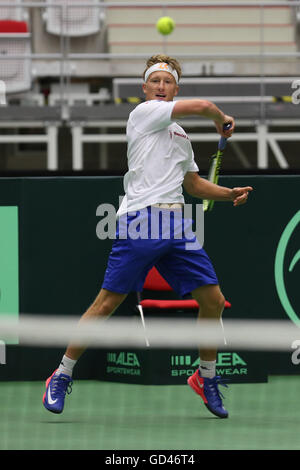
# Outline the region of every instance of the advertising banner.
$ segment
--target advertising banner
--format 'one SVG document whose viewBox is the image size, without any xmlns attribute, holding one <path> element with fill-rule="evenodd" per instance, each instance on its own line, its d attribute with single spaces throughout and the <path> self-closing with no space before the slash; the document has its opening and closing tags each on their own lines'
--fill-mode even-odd
<svg viewBox="0 0 300 470">
<path fill-rule="evenodd" d="M 17 321 L 19 316 L 19 253 L 18 214 L 18 207 L 12 206 L 0 206 L 0 316 L 6 316 Z M 4 362 L 5 347 L 3 341 L 0 345 L 0 363 Z M 18 338 L 16 337 L 10 339 L 9 344 L 18 344 Z"/>
<path fill-rule="evenodd" d="M 122 177 L 53 177 L 49 178 L 16 178 L 0 179 L 0 315 L 7 313 L 17 319 L 19 314 L 70 315 L 80 316 L 97 296 L 101 286 L 113 240 L 107 235 L 114 233 L 105 209 L 112 208 L 116 212 L 124 192 Z M 221 176 L 219 184 L 229 187 L 251 185 L 253 190 L 246 205 L 234 208 L 231 203 L 215 203 L 214 210 L 204 216 L 204 247 L 214 265 L 224 296 L 232 305 L 224 311 L 223 320 L 226 329 L 226 319 L 287 320 L 299 325 L 300 299 L 300 211 L 299 198 L 300 176 L 287 175 L 269 176 Z M 133 350 L 109 350 L 94 352 L 92 356 L 100 358 L 94 363 L 92 376 L 112 380 L 126 380 L 183 382 L 197 364 L 197 351 L 145 351 L 144 356 Z M 217 365 L 219 373 L 234 380 L 264 380 L 265 374 L 299 374 L 299 364 L 291 359 L 295 349 L 291 346 L 290 351 L 277 353 L 238 351 L 219 351 Z M 6 365 L 0 368 L 2 378 L 14 376 L 13 361 L 22 351 L 12 343 L 6 352 Z M 133 291 L 113 315 L 136 315 L 137 296 Z M 35 364 L 35 378 L 44 378 L 45 368 Z M 86 378 L 85 357 L 76 370 Z M 48 355 L 53 363 L 54 350 L 40 354 L 47 362 Z M 186 203 L 195 205 L 202 202 L 186 196 Z M 29 360 L 30 351 L 28 347 L 25 353 Z M 59 350 L 57 360 L 62 356 Z"/>
</svg>

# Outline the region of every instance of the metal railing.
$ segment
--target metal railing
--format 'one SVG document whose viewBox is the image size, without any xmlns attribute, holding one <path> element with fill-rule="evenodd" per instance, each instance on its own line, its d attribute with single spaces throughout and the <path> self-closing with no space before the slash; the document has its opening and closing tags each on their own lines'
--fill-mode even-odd
<svg viewBox="0 0 300 470">
<path fill-rule="evenodd" d="M 241 59 L 258 60 L 260 65 L 259 76 L 261 80 L 261 96 L 264 97 L 265 63 L 267 59 L 281 60 L 292 59 L 300 59 L 300 51 L 282 52 L 266 52 L 265 49 L 264 29 L 265 25 L 264 14 L 265 8 L 289 6 L 293 10 L 295 19 L 300 8 L 300 0 L 286 1 L 282 1 L 260 2 L 254 3 L 249 1 L 233 2 L 222 2 L 218 1 L 204 2 L 160 2 L 99 2 L 99 8 L 105 11 L 111 9 L 130 7 L 135 8 L 144 7 L 161 9 L 162 15 L 167 14 L 169 8 L 180 7 L 209 8 L 218 7 L 222 8 L 231 7 L 250 7 L 259 9 L 260 15 L 259 52 L 203 52 L 199 53 L 177 52 L 176 57 L 180 60 L 197 60 L 201 61 L 209 59 L 237 60 Z M 70 10 L 74 8 L 85 7 L 95 8 L 95 3 L 86 2 L 78 3 L 53 4 L 45 2 L 24 2 L 22 8 L 27 9 L 50 9 L 54 8 L 60 11 L 61 30 L 62 32 L 59 39 L 60 50 L 54 53 L 50 53 L 10 54 L 0 55 L 0 67 L 1 65 L 1 60 L 28 60 L 32 61 L 43 60 L 58 61 L 60 64 L 60 72 L 62 119 L 68 119 L 68 103 L 65 98 L 71 74 L 70 71 L 70 62 L 75 61 L 90 60 L 94 61 L 103 60 L 107 61 L 112 60 L 126 61 L 139 59 L 144 60 L 149 57 L 149 53 L 113 53 L 109 52 L 89 53 L 74 53 L 70 52 L 70 38 L 68 32 L 63 23 L 63 18 L 67 18 Z M 1 3 L 0 7 L 13 8 L 20 8 L 20 4 L 16 4 L 8 3 Z M 264 106 L 262 101 L 262 119 Z"/>
<path fill-rule="evenodd" d="M 161 16 L 167 15 L 170 8 L 183 7 L 201 8 L 206 7 L 244 7 L 255 7 L 260 11 L 259 36 L 259 52 L 203 52 L 199 53 L 179 52 L 174 55 L 180 60 L 187 60 L 202 61 L 208 59 L 236 60 L 255 59 L 259 62 L 260 96 L 260 112 L 257 120 L 251 124 L 254 130 L 250 133 L 234 134 L 234 141 L 257 141 L 258 155 L 258 168 L 268 168 L 268 147 L 270 147 L 280 167 L 287 168 L 288 164 L 278 144 L 279 140 L 300 140 L 300 134 L 296 132 L 283 132 L 270 134 L 268 127 L 270 123 L 266 117 L 265 81 L 266 77 L 265 66 L 267 59 L 277 60 L 300 59 L 300 52 L 269 52 L 265 50 L 265 8 L 287 6 L 294 12 L 294 19 L 300 9 L 300 1 L 253 2 L 249 1 L 237 2 L 220 2 L 216 1 L 204 2 L 105 2 L 99 2 L 99 9 L 105 10 L 128 7 L 135 8 L 144 7 L 161 9 Z M 72 130 L 73 140 L 73 168 L 79 170 L 83 168 L 83 143 L 88 142 L 97 142 L 101 143 L 125 141 L 125 134 L 114 134 L 106 133 L 84 136 L 83 128 L 91 126 L 103 126 L 102 121 L 82 122 L 84 123 L 72 122 L 70 101 L 68 97 L 69 84 L 71 79 L 70 66 L 71 61 L 93 60 L 98 61 L 125 61 L 144 60 L 149 57 L 150 53 L 112 53 L 108 52 L 90 53 L 71 53 L 70 39 L 63 25 L 63 18 L 67 17 L 70 10 L 80 7 L 95 7 L 95 3 L 85 2 L 80 3 L 52 4 L 45 2 L 24 2 L 22 6 L 25 10 L 54 8 L 59 9 L 61 22 L 61 33 L 59 37 L 59 50 L 54 53 L 32 53 L 23 55 L 13 54 L 0 55 L 0 69 L 2 60 L 58 61 L 60 65 L 59 75 L 60 87 L 60 111 L 61 121 L 70 126 Z M 56 123 L 51 125 L 50 133 L 48 128 L 46 135 L 50 135 L 50 141 L 46 137 L 52 155 L 48 158 L 48 168 L 57 169 L 57 147 L 53 142 L 57 133 L 53 131 L 53 126 L 60 124 Z M 215 140 L 212 134 L 191 134 L 191 140 L 198 141 Z M 10 2 L 0 4 L 1 6 L 8 8 L 20 8 L 20 4 L 14 5 Z M 9 141 L 9 136 L 0 136 L 0 144 Z M 105 124 L 106 128 L 114 126 L 113 122 Z M 245 119 L 240 125 L 249 125 Z M 119 127 L 125 127 L 125 122 Z M 37 136 L 32 136 L 33 141 Z"/>
</svg>

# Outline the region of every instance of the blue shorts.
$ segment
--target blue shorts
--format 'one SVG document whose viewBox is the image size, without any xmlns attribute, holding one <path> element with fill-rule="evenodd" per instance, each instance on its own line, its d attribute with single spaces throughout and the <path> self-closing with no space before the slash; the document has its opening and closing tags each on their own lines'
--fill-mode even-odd
<svg viewBox="0 0 300 470">
<path fill-rule="evenodd" d="M 127 214 L 119 219 L 117 226 L 116 235 L 109 258 L 102 287 L 110 291 L 125 294 L 133 291 L 141 293 L 148 272 L 154 265 L 174 290 L 182 297 L 186 296 L 198 287 L 210 284 L 219 284 L 215 271 L 209 258 L 192 231 L 192 220 L 183 218 L 182 211 L 156 208 L 152 206 L 131 214 Z M 164 220 L 170 221 L 166 224 L 162 223 Z M 186 248 L 193 245 L 192 249 Z"/>
</svg>

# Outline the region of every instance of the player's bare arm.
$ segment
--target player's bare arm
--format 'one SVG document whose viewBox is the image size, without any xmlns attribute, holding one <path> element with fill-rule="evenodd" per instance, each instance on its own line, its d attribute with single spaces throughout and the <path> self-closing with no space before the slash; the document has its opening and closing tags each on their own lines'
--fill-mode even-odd
<svg viewBox="0 0 300 470">
<path fill-rule="evenodd" d="M 182 117 L 194 115 L 199 116 L 213 120 L 215 124 L 217 130 L 219 134 L 223 137 L 227 138 L 231 137 L 232 133 L 234 132 L 235 124 L 234 118 L 223 113 L 214 103 L 207 100 L 197 99 L 190 100 L 180 100 L 175 103 L 172 114 L 172 119 L 178 119 Z M 226 130 L 227 131 L 223 130 L 223 125 L 230 123 L 231 125 L 230 129 Z"/>
<path fill-rule="evenodd" d="M 232 201 L 234 206 L 238 206 L 243 204 L 247 201 L 249 192 L 250 192 L 254 189 L 249 186 L 243 187 L 229 188 L 217 185 L 205 179 L 200 177 L 196 172 L 187 172 L 184 179 L 183 184 L 184 188 L 191 196 L 203 199 L 209 199 L 217 201 Z"/>
</svg>

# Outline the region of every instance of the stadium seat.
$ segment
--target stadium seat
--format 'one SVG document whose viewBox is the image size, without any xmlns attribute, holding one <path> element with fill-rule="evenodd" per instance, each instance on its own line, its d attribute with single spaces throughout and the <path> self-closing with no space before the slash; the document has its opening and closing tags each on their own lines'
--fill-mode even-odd
<svg viewBox="0 0 300 470">
<path fill-rule="evenodd" d="M 64 90 L 64 94 L 63 98 L 70 106 L 79 105 L 91 106 L 97 103 L 102 103 L 110 100 L 110 94 L 108 89 L 104 88 L 100 88 L 97 93 L 91 93 L 89 90 L 89 83 L 68 83 Z M 61 88 L 60 84 L 51 84 L 50 88 L 50 92 L 48 100 L 49 106 L 54 106 L 61 103 L 62 97 Z"/>
<path fill-rule="evenodd" d="M 10 4 L 15 6 L 14 8 L 1 5 L 2 4 L 8 3 L 7 0 L 0 0 L 0 15 L 0 20 L 10 20 L 21 21 L 28 20 L 28 15 L 22 7 L 23 1 L 24 0 L 10 0 Z"/>
<path fill-rule="evenodd" d="M 61 35 L 73 37 L 85 36 L 97 33 L 100 31 L 102 23 L 104 19 L 104 13 L 100 6 L 101 1 L 97 0 L 93 0 L 88 3 L 93 4 L 94 2 L 95 6 L 84 7 L 82 0 L 48 0 L 45 2 L 49 5 L 43 15 L 43 18 L 45 22 L 47 32 L 54 35 Z M 74 6 L 75 2 L 79 4 L 79 6 Z"/>
<path fill-rule="evenodd" d="M 0 67 L 0 79 L 5 82 L 7 93 L 17 93 L 26 91 L 31 88 L 31 82 L 32 78 L 31 73 L 31 58 L 26 58 L 22 59 L 21 56 L 30 55 L 31 51 L 30 34 L 27 23 L 23 21 L 1 20 L 0 23 L 0 54 L 1 58 Z M 13 56 L 15 55 L 19 57 L 15 59 L 6 59 L 2 57 Z"/>
</svg>

